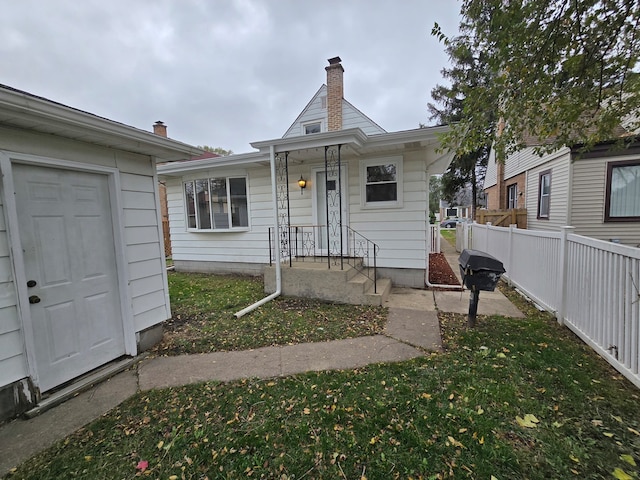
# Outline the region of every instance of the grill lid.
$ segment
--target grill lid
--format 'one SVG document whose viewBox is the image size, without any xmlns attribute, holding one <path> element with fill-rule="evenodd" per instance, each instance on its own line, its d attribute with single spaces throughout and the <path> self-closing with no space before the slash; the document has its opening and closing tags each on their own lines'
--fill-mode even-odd
<svg viewBox="0 0 640 480">
<path fill-rule="evenodd" d="M 506 272 L 502 263 L 502 262 L 487 253 L 478 250 L 468 249 L 464 249 L 459 257 L 459 264 L 461 269 L 465 270 L 469 269 L 474 271 L 485 270 L 497 272 L 501 274 Z"/>
</svg>

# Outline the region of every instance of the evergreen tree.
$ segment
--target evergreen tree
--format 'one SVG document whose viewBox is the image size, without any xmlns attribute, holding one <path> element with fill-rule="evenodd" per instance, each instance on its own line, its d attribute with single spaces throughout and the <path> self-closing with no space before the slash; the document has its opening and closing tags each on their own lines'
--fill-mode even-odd
<svg viewBox="0 0 640 480">
<path fill-rule="evenodd" d="M 441 70 L 443 77 L 450 82 L 450 86 L 437 85 L 430 94 L 435 103 L 428 103 L 430 118 L 440 124 L 448 124 L 453 126 L 471 113 L 477 119 L 473 124 L 475 130 L 466 133 L 476 138 L 474 150 L 455 148 L 455 156 L 441 180 L 442 198 L 450 203 L 455 203 L 455 199 L 462 190 L 470 187 L 472 191 L 472 217 L 475 218 L 479 188 L 485 172 L 496 124 L 495 110 L 488 105 L 478 108 L 470 104 L 471 92 L 475 89 L 482 88 L 493 82 L 493 75 L 482 54 L 469 49 L 469 39 L 463 35 L 449 39 L 442 34 L 437 23 L 432 32 L 443 40 L 452 66 Z"/>
</svg>

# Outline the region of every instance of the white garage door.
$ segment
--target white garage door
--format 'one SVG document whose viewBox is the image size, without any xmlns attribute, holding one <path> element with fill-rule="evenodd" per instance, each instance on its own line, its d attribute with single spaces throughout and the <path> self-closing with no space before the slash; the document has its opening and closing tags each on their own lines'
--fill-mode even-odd
<svg viewBox="0 0 640 480">
<path fill-rule="evenodd" d="M 110 361 L 124 354 L 124 338 L 119 295 L 108 179 L 106 175 L 52 168 L 15 164 L 13 168 L 20 238 L 22 244 L 33 328 L 33 342 L 40 389 L 44 392 Z"/>
</svg>

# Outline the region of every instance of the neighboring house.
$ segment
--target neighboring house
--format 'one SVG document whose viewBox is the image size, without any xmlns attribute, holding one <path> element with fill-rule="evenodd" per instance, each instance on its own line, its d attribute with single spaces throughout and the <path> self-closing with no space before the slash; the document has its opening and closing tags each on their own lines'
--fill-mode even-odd
<svg viewBox="0 0 640 480">
<path fill-rule="evenodd" d="M 452 203 L 447 202 L 443 200 L 440 200 L 440 217 L 443 221 L 448 218 L 457 218 L 472 219 L 472 190 L 470 186 L 467 187 L 457 192 Z"/>
<path fill-rule="evenodd" d="M 0 86 L 0 315 L 0 420 L 15 415 L 39 402 L 43 395 L 92 370 L 123 356 L 133 356 L 161 339 L 163 321 L 171 316 L 163 252 L 155 162 L 187 157 L 202 152 L 196 148 L 5 86 Z"/>
<path fill-rule="evenodd" d="M 343 98 L 343 69 L 340 58 L 329 59 L 327 79 L 281 138 L 251 143 L 257 151 L 198 161 L 170 163 L 157 168 L 162 180 L 166 183 L 174 265 L 179 270 L 260 274 L 270 262 L 270 229 L 274 228 L 276 215 L 280 229 L 277 242 L 284 256 L 358 256 L 360 234 L 378 245 L 377 264 L 379 273 L 397 284 L 424 287 L 428 262 L 429 240 L 428 209 L 429 176 L 445 172 L 452 155 L 440 153 L 438 135 L 449 127 L 435 127 L 388 133 Z"/>
<path fill-rule="evenodd" d="M 493 151 L 490 157 L 484 185 L 489 209 L 527 208 L 527 228 L 538 230 L 557 230 L 566 225 L 575 227 L 575 233 L 603 240 L 638 246 L 640 239 L 640 143 L 630 138 L 623 149 L 606 142 L 597 145 L 587 153 L 579 153 L 577 148 L 564 147 L 550 154 L 539 155 L 535 153 L 533 145 L 509 156 L 502 165 L 497 163 Z"/>
</svg>

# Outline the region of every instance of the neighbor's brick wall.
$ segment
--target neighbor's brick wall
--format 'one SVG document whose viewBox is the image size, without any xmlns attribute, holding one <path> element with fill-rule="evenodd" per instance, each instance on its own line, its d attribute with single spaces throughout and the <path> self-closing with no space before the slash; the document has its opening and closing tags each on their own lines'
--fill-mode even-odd
<svg viewBox="0 0 640 480">
<path fill-rule="evenodd" d="M 525 201 L 526 175 L 524 172 L 505 181 L 505 196 L 503 206 L 502 208 L 506 208 L 508 203 L 508 187 L 514 184 L 517 184 L 518 197 L 517 198 L 517 208 L 521 209 L 525 208 Z"/>
<path fill-rule="evenodd" d="M 526 184 L 526 173 L 522 173 L 518 175 L 502 181 L 502 185 L 497 184 L 484 190 L 487 196 L 487 210 L 502 210 L 507 209 L 508 201 L 508 188 L 510 185 L 517 184 L 517 191 L 523 195 L 518 195 L 517 208 L 525 208 L 526 206 L 525 190 Z"/>
</svg>

